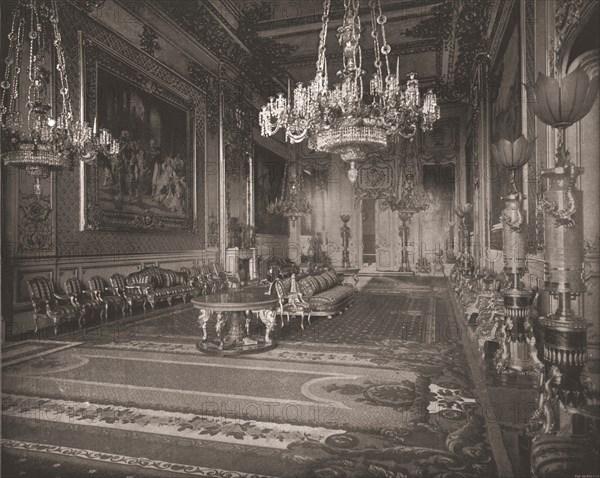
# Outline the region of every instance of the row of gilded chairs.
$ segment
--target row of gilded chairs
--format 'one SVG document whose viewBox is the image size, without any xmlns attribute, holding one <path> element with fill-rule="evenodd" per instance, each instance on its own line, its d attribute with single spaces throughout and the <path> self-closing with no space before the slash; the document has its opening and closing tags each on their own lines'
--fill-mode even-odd
<svg viewBox="0 0 600 478">
<path fill-rule="evenodd" d="M 37 277 L 27 281 L 29 294 L 33 307 L 34 333 L 38 332 L 40 321 L 50 321 L 54 329 L 54 334 L 57 335 L 59 325 L 64 322 L 77 323 L 79 327 L 83 327 L 88 317 L 95 312 L 99 313 L 101 322 L 107 322 L 109 309 L 113 308 L 116 313 L 119 308 L 123 319 L 128 311 L 131 316 L 134 305 L 141 304 L 145 313 L 148 303 L 148 297 L 141 285 L 128 283 L 126 277 L 116 272 L 110 278 L 110 283 L 106 282 L 101 276 L 95 275 L 88 280 L 88 289 L 84 288 L 81 280 L 77 278 L 67 278 L 64 283 L 64 293 L 59 293 L 55 290 L 53 281 L 45 277 Z M 187 276 L 190 282 L 195 285 L 199 295 L 205 295 L 224 290 L 229 287 L 240 287 L 239 276 L 224 271 L 219 263 L 210 263 L 181 269 Z"/>
</svg>

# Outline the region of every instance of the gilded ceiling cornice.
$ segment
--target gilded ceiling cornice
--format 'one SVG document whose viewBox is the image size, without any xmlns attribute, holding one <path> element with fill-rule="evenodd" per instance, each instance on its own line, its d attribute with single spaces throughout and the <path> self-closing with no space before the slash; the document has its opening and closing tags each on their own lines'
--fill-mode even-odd
<svg viewBox="0 0 600 478">
<path fill-rule="evenodd" d="M 294 47 L 275 41 L 268 41 L 259 37 L 256 33 L 256 23 L 255 18 L 256 12 L 260 10 L 261 6 L 245 9 L 240 22 L 235 30 L 210 2 L 189 2 L 185 0 L 153 0 L 151 4 L 165 16 L 169 18 L 181 29 L 210 51 L 221 62 L 251 82 L 257 91 L 263 95 L 269 96 L 271 92 L 285 85 L 281 80 L 287 75 L 274 61 L 281 56 L 286 56 L 294 51 Z"/>
<path fill-rule="evenodd" d="M 453 63 L 448 65 L 448 75 L 440 74 L 441 96 L 450 101 L 467 100 L 469 93 L 469 86 L 475 61 L 478 54 L 487 52 L 487 35 L 490 13 L 494 0 L 447 0 L 431 8 L 431 15 L 406 32 L 409 37 L 434 39 L 439 50 L 448 50 L 449 59 Z M 508 3 L 515 0 L 508 0 Z"/>
<path fill-rule="evenodd" d="M 278 28 L 283 28 L 311 24 L 321 24 L 322 11 L 318 11 L 313 14 L 281 19 L 265 19 L 259 22 L 258 29 L 262 31 Z M 402 1 L 386 4 L 384 8 L 384 13 L 389 17 L 389 12 L 400 10 L 408 10 L 412 8 L 422 8 L 432 5 L 439 4 L 442 0 L 410 0 L 406 1 Z M 342 2 L 338 0 L 333 0 L 330 12 L 330 20 L 342 20 L 344 11 Z M 367 2 L 363 3 L 367 6 L 361 6 L 360 11 L 361 16 L 370 14 L 370 9 Z M 425 11 L 421 16 L 428 15 Z"/>
</svg>

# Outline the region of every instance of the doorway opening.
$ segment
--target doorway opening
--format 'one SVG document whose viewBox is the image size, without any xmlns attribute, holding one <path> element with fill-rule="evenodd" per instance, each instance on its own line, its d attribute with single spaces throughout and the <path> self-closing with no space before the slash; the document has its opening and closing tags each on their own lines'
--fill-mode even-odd
<svg viewBox="0 0 600 478">
<path fill-rule="evenodd" d="M 363 267 L 372 267 L 376 262 L 376 220 L 375 216 L 376 212 L 376 199 L 364 199 L 362 202 L 361 214 L 362 212 L 362 263 Z"/>
</svg>

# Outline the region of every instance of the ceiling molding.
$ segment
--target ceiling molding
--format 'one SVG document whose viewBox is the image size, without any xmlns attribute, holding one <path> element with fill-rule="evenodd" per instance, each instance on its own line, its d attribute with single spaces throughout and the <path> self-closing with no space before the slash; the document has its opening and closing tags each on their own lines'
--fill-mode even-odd
<svg viewBox="0 0 600 478">
<path fill-rule="evenodd" d="M 311 33 L 318 34 L 322 28 L 321 18 L 319 16 L 318 21 L 302 23 L 297 25 L 281 26 L 269 29 L 259 29 L 258 33 L 260 37 L 266 38 L 279 39 L 304 35 Z M 413 19 L 421 19 L 430 16 L 430 11 L 408 14 L 400 12 L 390 12 L 386 14 L 387 20 L 386 26 L 403 22 Z M 328 27 L 328 34 L 336 34 L 337 29 L 342 25 L 342 18 L 339 19 L 329 20 Z"/>
<path fill-rule="evenodd" d="M 266 20 L 259 22 L 258 27 L 259 31 L 283 29 L 295 26 L 316 24 L 320 28 L 321 23 L 322 11 L 318 11 L 320 13 L 277 19 Z M 401 12 L 414 8 L 422 8 L 441 3 L 444 0 L 405 0 L 395 2 L 385 6 L 382 10 L 388 19 L 392 18 L 401 14 Z M 329 17 L 331 21 L 338 21 L 340 24 L 343 17 L 343 10 L 331 8 Z M 370 8 L 366 6 L 360 8 L 360 14 L 361 16 L 370 14 Z M 278 36 L 276 32 L 271 32 L 266 35 L 272 37 Z M 421 16 L 426 16 L 429 12 L 424 12 Z"/>
</svg>

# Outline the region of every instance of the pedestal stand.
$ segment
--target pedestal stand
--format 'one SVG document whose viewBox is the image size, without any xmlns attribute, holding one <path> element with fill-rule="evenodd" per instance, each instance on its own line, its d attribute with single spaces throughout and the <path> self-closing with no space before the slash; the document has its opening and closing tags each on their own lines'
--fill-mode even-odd
<svg viewBox="0 0 600 478">
<path fill-rule="evenodd" d="M 461 219 L 460 227 L 462 240 L 460 246 L 460 254 L 457 262 L 458 270 L 463 277 L 471 277 L 474 270 L 474 259 L 470 252 L 470 235 L 467 223 L 467 220 L 472 211 L 472 204 L 466 202 L 466 204 L 458 206 L 455 211 L 456 215 Z"/>
<path fill-rule="evenodd" d="M 505 207 L 502 213 L 501 219 L 503 223 L 503 242 L 504 272 L 510 279 L 510 285 L 503 291 L 504 311 L 505 318 L 501 331 L 500 348 L 495 357 L 495 365 L 498 373 L 514 373 L 527 376 L 535 380 L 539 378 L 543 365 L 537 356 L 537 349 L 534 331 L 530 321 L 530 313 L 534 304 L 531 290 L 524 290 L 521 286 L 521 277 L 526 271 L 526 226 L 522 204 L 524 197 L 517 191 L 513 180 L 514 192 L 504 197 Z"/>
<path fill-rule="evenodd" d="M 412 218 L 415 213 L 411 211 L 399 211 L 399 218 L 401 222 L 399 228 L 399 232 L 401 240 L 401 265 L 398 272 L 406 273 L 408 275 L 414 275 L 414 273 L 411 269 L 409 260 L 408 255 L 408 241 L 410 234 L 410 225 Z"/>
</svg>

